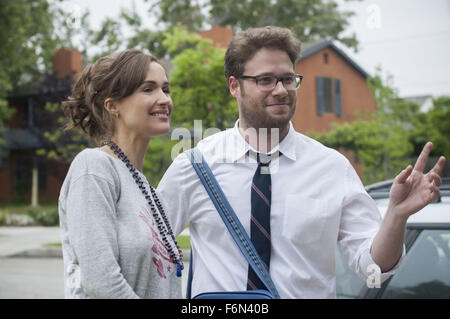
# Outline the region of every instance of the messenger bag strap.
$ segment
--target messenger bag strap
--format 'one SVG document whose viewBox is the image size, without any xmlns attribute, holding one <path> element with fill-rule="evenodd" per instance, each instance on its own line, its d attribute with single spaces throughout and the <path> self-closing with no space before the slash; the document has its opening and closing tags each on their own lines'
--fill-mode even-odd
<svg viewBox="0 0 450 319">
<path fill-rule="evenodd" d="M 185 152 L 192 164 L 196 172 L 199 177 L 224 223 L 234 240 L 249 264 L 269 291 L 276 299 L 280 299 L 278 292 L 271 278 L 270 274 L 264 266 L 262 261 L 247 233 L 240 222 L 218 183 L 200 151 L 196 147 Z M 188 279 L 188 285 L 189 291 L 191 286 L 192 275 L 190 272 Z M 190 297 L 190 290 L 186 295 Z M 191 264 L 192 262 L 192 253 L 191 255 Z"/>
</svg>

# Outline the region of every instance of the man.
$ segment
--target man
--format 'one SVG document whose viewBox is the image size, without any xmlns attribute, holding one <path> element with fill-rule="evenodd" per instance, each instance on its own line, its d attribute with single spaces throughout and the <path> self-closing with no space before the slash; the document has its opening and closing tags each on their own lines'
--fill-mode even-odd
<svg viewBox="0 0 450 319">
<path fill-rule="evenodd" d="M 300 53 L 300 44 L 288 29 L 272 27 L 245 30 L 235 36 L 229 46 L 225 58 L 225 73 L 232 96 L 236 98 L 239 109 L 239 118 L 234 128 L 213 135 L 200 142 L 198 146 L 244 227 L 267 266 L 281 298 L 335 298 L 335 243 L 350 266 L 362 279 L 366 278 L 368 265 L 376 264 L 381 268 L 384 279 L 398 267 L 404 250 L 403 240 L 407 218 L 439 196 L 440 174 L 445 162 L 443 156 L 429 173 L 424 176 L 423 171 L 432 144 L 426 145 L 414 169 L 410 165 L 397 176 L 392 188 L 389 208 L 383 221 L 374 202 L 366 192 L 350 163 L 339 153 L 295 131 L 290 121 L 296 108 L 296 91 L 302 78 L 294 74 L 296 60 Z M 224 225 L 186 155 L 182 154 L 174 160 L 157 188 L 168 203 L 167 210 L 176 235 L 190 224 L 194 264 L 193 269 L 192 296 L 208 291 L 234 291 L 262 288 L 252 275 L 247 262 Z"/>
</svg>

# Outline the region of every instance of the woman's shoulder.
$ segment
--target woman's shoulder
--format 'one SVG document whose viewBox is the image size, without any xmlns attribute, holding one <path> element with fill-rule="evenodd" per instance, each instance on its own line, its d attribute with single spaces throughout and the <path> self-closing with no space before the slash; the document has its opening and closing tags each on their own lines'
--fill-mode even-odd
<svg viewBox="0 0 450 319">
<path fill-rule="evenodd" d="M 101 164 L 102 166 L 108 162 L 109 162 L 108 159 L 109 155 L 105 152 L 103 151 L 99 148 L 85 148 L 85 149 L 78 153 L 74 158 L 72 162 L 72 165 L 86 165 L 91 166 L 96 164 L 97 163 Z"/>
<path fill-rule="evenodd" d="M 114 178 L 114 171 L 116 170 L 114 166 L 113 159 L 110 155 L 103 151 L 99 148 L 86 148 L 76 155 L 72 162 L 69 170 L 69 174 L 74 178 L 77 178 L 83 175 L 95 175 L 103 178 L 110 179 Z"/>
</svg>

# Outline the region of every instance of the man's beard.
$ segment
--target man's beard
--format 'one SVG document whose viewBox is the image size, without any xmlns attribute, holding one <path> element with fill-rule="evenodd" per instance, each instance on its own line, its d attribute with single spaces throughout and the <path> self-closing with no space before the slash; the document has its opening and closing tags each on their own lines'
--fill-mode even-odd
<svg viewBox="0 0 450 319">
<path fill-rule="evenodd" d="M 258 102 L 250 98 L 245 98 L 245 96 L 241 101 L 241 105 L 240 112 L 248 126 L 257 129 L 265 128 L 269 130 L 273 128 L 277 128 L 281 131 L 285 129 L 288 125 L 295 112 L 296 106 L 296 99 L 288 98 L 282 101 L 276 101 L 278 102 L 289 105 L 289 111 L 286 115 L 277 117 L 271 116 L 265 112 L 260 109 L 253 107 L 247 107 L 250 106 L 255 106 Z"/>
</svg>

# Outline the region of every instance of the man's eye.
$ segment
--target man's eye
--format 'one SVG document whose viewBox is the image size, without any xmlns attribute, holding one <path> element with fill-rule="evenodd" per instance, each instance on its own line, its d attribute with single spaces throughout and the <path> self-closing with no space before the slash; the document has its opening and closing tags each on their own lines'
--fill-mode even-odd
<svg viewBox="0 0 450 319">
<path fill-rule="evenodd" d="M 267 85 L 272 83 L 273 82 L 273 78 L 271 77 L 262 77 L 258 79 L 258 82 L 263 85 Z"/>
<path fill-rule="evenodd" d="M 282 83 L 288 84 L 292 84 L 294 81 L 294 77 L 284 77 L 282 81 L 284 82 Z"/>
</svg>

